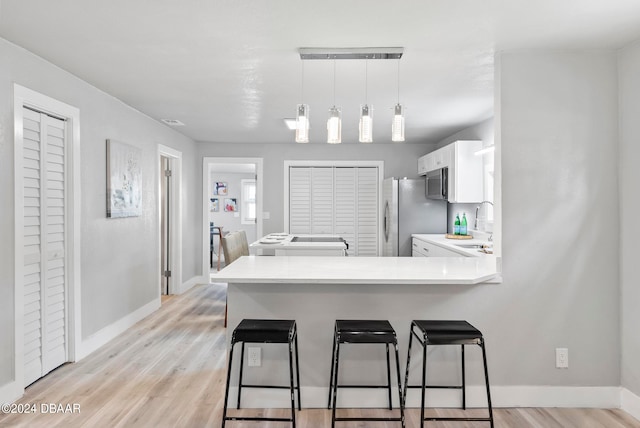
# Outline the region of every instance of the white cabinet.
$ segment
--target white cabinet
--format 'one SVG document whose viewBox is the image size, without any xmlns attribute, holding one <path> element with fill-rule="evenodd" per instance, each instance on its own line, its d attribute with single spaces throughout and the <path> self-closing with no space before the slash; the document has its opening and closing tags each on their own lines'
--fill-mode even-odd
<svg viewBox="0 0 640 428">
<path fill-rule="evenodd" d="M 424 175 L 428 172 L 428 168 L 427 163 L 429 154 L 423 156 L 418 159 L 418 174 L 420 175 Z"/>
<path fill-rule="evenodd" d="M 430 171 L 448 167 L 448 202 L 455 203 L 475 203 L 483 201 L 483 186 L 482 157 L 474 154 L 482 148 L 482 141 L 470 140 L 457 141 L 423 156 L 418 161 L 418 174 L 425 175 Z"/>
<path fill-rule="evenodd" d="M 427 242 L 417 238 L 412 238 L 412 257 L 463 257 L 466 255 L 450 250 L 446 249 L 437 245 Z"/>
<path fill-rule="evenodd" d="M 418 175 L 425 175 L 427 172 L 446 167 L 449 167 L 452 161 L 453 148 L 450 144 L 425 155 L 419 158 L 418 163 Z"/>
</svg>

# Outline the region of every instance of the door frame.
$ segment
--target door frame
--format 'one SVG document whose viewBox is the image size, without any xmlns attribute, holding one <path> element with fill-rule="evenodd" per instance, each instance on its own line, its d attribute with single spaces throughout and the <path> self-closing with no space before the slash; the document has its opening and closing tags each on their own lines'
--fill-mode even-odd
<svg viewBox="0 0 640 428">
<path fill-rule="evenodd" d="M 257 178 L 256 196 L 257 200 L 256 213 L 256 237 L 263 237 L 263 158 L 225 157 L 203 157 L 202 187 L 202 230 L 201 234 L 202 238 L 202 276 L 208 279 L 210 278 L 209 255 L 210 240 L 209 219 L 208 215 L 209 211 L 209 196 L 211 193 L 211 183 L 209 177 L 209 169 L 211 164 L 255 164 L 255 174 Z"/>
<path fill-rule="evenodd" d="M 77 361 L 80 354 L 81 328 L 81 243 L 80 235 L 81 227 L 81 196 L 80 151 L 80 126 L 79 109 L 70 105 L 14 83 L 14 229 L 15 236 L 14 283 L 14 314 L 15 330 L 14 345 L 15 349 L 14 366 L 14 394 L 18 397 L 24 395 L 24 355 L 23 326 L 24 322 L 23 293 L 23 217 L 24 213 L 23 174 L 23 107 L 28 107 L 66 120 L 65 136 L 67 140 L 66 154 L 67 162 L 66 185 L 68 185 L 65 229 L 67 246 L 65 257 L 67 265 L 67 286 L 66 291 L 68 298 L 66 310 L 67 342 L 67 361 Z"/>
<path fill-rule="evenodd" d="M 169 205 L 169 236 L 170 266 L 167 266 L 171 272 L 171 276 L 169 280 L 169 294 L 180 294 L 185 290 L 182 290 L 182 202 L 181 194 L 182 192 L 182 152 L 162 144 L 158 144 L 157 165 L 157 176 L 158 224 L 158 277 L 157 284 L 161 284 L 162 276 L 161 267 L 162 247 L 161 240 L 162 226 L 160 221 L 162 208 L 161 187 L 162 172 L 160 168 L 161 156 L 169 158 L 170 168 L 172 171 L 172 178 L 169 191 L 170 198 Z M 158 299 L 160 299 L 160 287 L 158 287 Z"/>
</svg>

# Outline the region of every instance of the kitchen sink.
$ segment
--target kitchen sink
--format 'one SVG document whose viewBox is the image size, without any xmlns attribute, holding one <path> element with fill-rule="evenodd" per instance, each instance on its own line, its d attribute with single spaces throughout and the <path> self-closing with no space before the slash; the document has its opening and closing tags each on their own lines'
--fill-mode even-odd
<svg viewBox="0 0 640 428">
<path fill-rule="evenodd" d="M 455 245 L 462 248 L 476 249 L 480 249 L 484 247 L 484 245 L 482 244 L 453 244 Z"/>
</svg>

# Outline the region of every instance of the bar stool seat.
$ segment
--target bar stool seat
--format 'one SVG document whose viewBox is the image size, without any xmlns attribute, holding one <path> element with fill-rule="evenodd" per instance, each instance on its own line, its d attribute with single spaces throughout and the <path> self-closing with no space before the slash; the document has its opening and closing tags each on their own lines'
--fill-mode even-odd
<svg viewBox="0 0 640 428">
<path fill-rule="evenodd" d="M 243 319 L 234 331 L 234 336 L 235 342 L 264 343 L 288 343 L 291 338 L 291 335 L 295 334 L 295 321 L 289 320 L 272 320 L 250 319 Z"/>
<path fill-rule="evenodd" d="M 297 334 L 296 322 L 292 320 L 262 319 L 243 319 L 237 326 L 232 335 L 230 350 L 222 422 L 222 428 L 224 428 L 226 421 L 270 421 L 291 422 L 293 428 L 295 428 L 295 391 L 297 391 L 298 410 L 301 410 L 300 385 Z M 276 418 L 227 416 L 229 388 L 232 370 L 233 354 L 235 343 L 242 343 L 238 388 L 237 408 L 240 409 L 242 387 L 290 389 L 291 405 L 291 418 Z M 244 353 L 246 343 L 279 343 L 288 344 L 289 352 L 289 365 L 290 381 L 288 386 L 268 385 L 255 385 L 243 384 L 243 375 Z M 295 382 L 294 382 L 293 359 L 294 350 L 295 352 Z"/>
<path fill-rule="evenodd" d="M 421 406 L 420 427 L 423 428 L 425 420 L 434 421 L 478 421 L 489 422 L 492 428 L 494 425 L 487 365 L 485 345 L 482 333 L 466 321 L 458 320 L 413 320 L 411 325 L 403 397 L 403 404 L 406 404 L 407 388 L 420 388 L 422 393 L 421 398 Z M 464 357 L 465 345 L 478 345 L 482 351 L 489 416 L 485 418 L 477 417 L 431 417 L 425 418 L 425 392 L 426 388 L 445 389 L 462 389 L 462 408 L 466 410 L 465 355 Z M 426 385 L 427 347 L 434 345 L 461 345 L 462 385 Z M 411 349 L 414 336 L 422 346 L 422 380 L 421 385 L 408 385 L 411 357 Z"/>
<path fill-rule="evenodd" d="M 335 326 L 329 392 L 328 407 L 332 409 L 332 428 L 335 427 L 335 421 L 356 421 L 375 422 L 398 421 L 405 427 L 404 408 L 402 398 L 402 392 L 397 339 L 394 329 L 387 320 L 336 320 Z M 400 418 L 336 418 L 337 388 L 384 388 L 388 390 L 389 410 L 392 410 L 391 376 L 389 350 L 390 345 L 394 346 L 395 352 L 398 390 L 399 394 Z M 346 385 L 338 384 L 338 378 L 340 351 L 341 344 L 386 344 L 387 370 L 387 385 Z"/>
</svg>

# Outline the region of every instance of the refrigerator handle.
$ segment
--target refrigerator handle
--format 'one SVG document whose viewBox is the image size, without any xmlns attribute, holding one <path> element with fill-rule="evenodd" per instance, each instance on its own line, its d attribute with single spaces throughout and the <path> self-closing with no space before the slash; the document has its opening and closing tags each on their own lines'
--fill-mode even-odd
<svg viewBox="0 0 640 428">
<path fill-rule="evenodd" d="M 385 242 L 389 242 L 390 224 L 390 212 L 389 203 L 387 200 L 385 203 L 384 214 L 384 218 L 383 222 L 384 232 Z"/>
<path fill-rule="evenodd" d="M 448 200 L 448 168 L 442 168 L 441 171 L 441 177 L 442 195 L 444 200 Z"/>
</svg>

